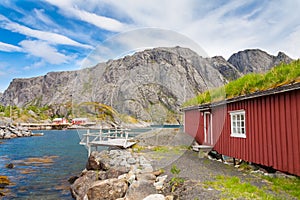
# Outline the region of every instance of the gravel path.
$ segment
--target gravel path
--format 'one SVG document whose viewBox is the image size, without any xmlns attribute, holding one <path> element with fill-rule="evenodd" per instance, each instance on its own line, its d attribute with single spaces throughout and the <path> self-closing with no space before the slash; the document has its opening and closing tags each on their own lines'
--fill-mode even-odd
<svg viewBox="0 0 300 200">
<path fill-rule="evenodd" d="M 173 194 L 175 194 L 175 199 L 184 199 L 188 200 L 195 199 L 219 199 L 223 197 L 221 192 L 207 185 L 207 182 L 215 180 L 217 176 L 232 177 L 234 176 L 239 178 L 243 182 L 249 182 L 253 185 L 262 188 L 268 184 L 265 180 L 256 175 L 250 173 L 244 170 L 240 170 L 232 165 L 225 164 L 216 160 L 211 160 L 207 158 L 199 158 L 198 153 L 187 149 L 186 147 L 191 145 L 193 141 L 192 138 L 178 130 L 174 130 L 158 130 L 139 136 L 140 143 L 144 148 L 141 152 L 145 156 L 152 161 L 152 165 L 157 169 L 163 169 L 168 176 L 169 181 L 174 175 L 170 172 L 173 165 L 180 169 L 179 177 L 185 180 L 183 186 L 177 188 Z M 165 195 L 170 194 L 170 187 L 164 191 Z M 283 196 L 283 199 L 292 199 L 288 196 Z M 275 195 L 279 195 L 270 190 L 269 192 Z M 183 144 L 184 148 L 180 148 Z"/>
</svg>

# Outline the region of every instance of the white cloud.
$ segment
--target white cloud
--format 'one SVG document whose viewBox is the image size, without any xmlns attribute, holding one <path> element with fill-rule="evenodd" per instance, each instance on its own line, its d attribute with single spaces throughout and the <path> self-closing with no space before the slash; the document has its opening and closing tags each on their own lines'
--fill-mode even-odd
<svg viewBox="0 0 300 200">
<path fill-rule="evenodd" d="M 76 4 L 82 10 L 92 10 L 97 14 L 109 10 L 110 15 L 118 19 L 123 19 L 130 22 L 130 28 L 136 28 L 153 27 L 176 31 L 189 37 L 203 47 L 208 52 L 210 56 L 218 55 L 222 55 L 227 58 L 233 53 L 248 48 L 260 48 L 268 51 L 273 54 L 285 49 L 287 53 L 294 57 L 300 57 L 300 53 L 293 50 L 298 48 L 297 42 L 298 36 L 296 28 L 300 25 L 300 15 L 297 15 L 300 9 L 300 1 L 286 0 L 263 1 L 259 0 L 239 1 L 235 0 L 227 1 L 215 0 L 217 1 L 191 0 L 173 0 L 172 2 L 165 0 L 154 0 L 150 1 L 130 0 L 114 1 L 116 0 L 104 0 L 100 3 L 96 0 L 91 0 L 87 5 L 85 1 L 71 0 L 60 4 L 58 0 L 54 2 L 62 8 L 72 5 L 74 9 Z"/>
<path fill-rule="evenodd" d="M 99 15 L 95 13 L 91 12 L 89 12 L 76 6 L 76 1 L 71 1 L 51 0 L 45 0 L 49 3 L 56 6 L 60 9 L 61 9 L 61 13 L 67 16 L 75 17 L 77 19 L 94 25 L 100 28 L 105 30 L 118 32 L 123 30 L 125 29 L 127 25 L 122 23 L 119 21 L 115 19 Z M 89 6 L 87 5 L 91 3 L 81 2 L 83 6 Z"/>
<path fill-rule="evenodd" d="M 51 64 L 59 64 L 66 63 L 69 59 L 70 61 L 71 57 L 69 57 L 57 51 L 54 47 L 50 46 L 47 42 L 40 41 L 34 40 L 36 41 L 28 40 L 24 40 L 19 43 L 23 48 L 23 49 L 31 55 L 44 59 L 46 61 Z"/>
<path fill-rule="evenodd" d="M 299 43 L 299 37 L 300 15 L 295 14 L 300 10 L 300 1 L 286 0 L 263 1 L 259 0 L 239 1 L 235 0 L 227 1 L 217 0 L 213 1 L 195 0 L 174 0 L 171 2 L 167 0 L 153 0 L 149 1 L 131 0 L 124 0 L 120 1 L 112 0 L 91 0 L 87 1 L 77 0 L 44 0 L 57 7 L 64 16 L 92 24 L 102 29 L 119 33 L 125 30 L 148 27 L 161 28 L 167 30 L 172 30 L 187 36 L 204 48 L 210 56 L 221 55 L 227 58 L 233 53 L 248 48 L 260 48 L 274 54 L 283 50 L 289 55 L 295 58 L 300 57 L 298 49 Z M 61 35 L 35 30 L 18 26 L 12 22 L 6 22 L 6 27 L 9 23 L 9 29 L 33 37 L 57 44 L 66 44 L 76 46 L 84 45 Z M 44 11 L 40 9 L 34 9 L 36 17 L 45 23 L 52 24 L 51 19 L 45 15 Z M 128 40 L 126 44 L 136 47 L 139 43 L 134 38 Z M 96 41 L 87 34 L 85 41 Z M 0 15 L 0 19 L 3 25 L 3 20 Z M 90 31 L 95 32 L 99 30 L 95 29 Z M 82 36 L 85 32 L 79 32 Z M 73 35 L 69 33 L 66 35 Z"/>
<path fill-rule="evenodd" d="M 71 39 L 65 36 L 59 34 L 43 31 L 32 29 L 28 27 L 21 25 L 17 23 L 13 22 L 4 16 L 0 14 L 0 23 L 1 27 L 11 31 L 15 32 L 31 37 L 46 41 L 50 43 L 58 44 L 75 46 L 85 48 L 92 48 L 90 45 L 82 44 Z"/>
<path fill-rule="evenodd" d="M 23 51 L 22 48 L 21 48 L 17 46 L 1 42 L 0 43 L 0 51 L 11 52 L 21 52 Z"/>
<path fill-rule="evenodd" d="M 55 26 L 55 23 L 46 15 L 45 14 L 43 9 L 36 9 L 36 7 L 33 11 L 35 15 L 36 18 L 41 21 L 47 25 Z"/>
<path fill-rule="evenodd" d="M 38 69 L 45 66 L 45 64 L 46 64 L 44 60 L 40 60 L 40 61 L 34 63 L 30 65 L 23 67 L 24 70 L 33 70 Z"/>
</svg>

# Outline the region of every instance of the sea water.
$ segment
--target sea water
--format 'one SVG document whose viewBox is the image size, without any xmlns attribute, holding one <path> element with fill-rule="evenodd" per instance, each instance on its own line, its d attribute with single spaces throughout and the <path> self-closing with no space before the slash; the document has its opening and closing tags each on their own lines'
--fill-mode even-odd
<svg viewBox="0 0 300 200">
<path fill-rule="evenodd" d="M 68 179 L 73 176 L 78 175 L 85 167 L 87 159 L 87 151 L 84 146 L 79 145 L 80 140 L 76 130 L 54 130 L 50 131 L 37 131 L 44 133 L 44 136 L 18 138 L 7 140 L 1 140 L 0 149 L 0 176 L 7 176 L 12 183 L 3 190 L 7 196 L 1 197 L 4 199 L 37 199 L 41 200 L 46 199 L 72 199 L 69 189 Z M 8 163 L 15 165 L 13 169 L 5 168 Z"/>
<path fill-rule="evenodd" d="M 36 132 L 43 132 L 45 136 L 28 137 L 18 138 L 7 140 L 0 140 L 0 176 L 7 176 L 12 183 L 0 192 L 4 191 L 6 196 L 2 197 L 3 200 L 14 199 L 47 200 L 68 199 L 72 199 L 70 192 L 70 184 L 68 183 L 68 179 L 73 176 L 79 175 L 85 167 L 88 157 L 88 153 L 84 146 L 79 145 L 80 138 L 87 130 L 54 130 L 50 131 L 33 131 Z M 165 126 L 161 125 L 156 127 L 133 129 L 129 131 L 129 135 L 132 137 L 144 132 L 150 131 L 157 128 L 180 128 L 182 127 L 177 125 Z M 12 163 L 14 166 L 13 170 L 6 168 L 6 165 Z M 106 147 L 100 147 L 98 151 L 102 149 Z"/>
</svg>

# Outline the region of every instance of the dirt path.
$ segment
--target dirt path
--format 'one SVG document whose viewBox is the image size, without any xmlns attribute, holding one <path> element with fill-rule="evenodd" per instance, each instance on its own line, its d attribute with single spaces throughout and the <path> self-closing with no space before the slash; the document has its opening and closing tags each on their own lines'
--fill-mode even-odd
<svg viewBox="0 0 300 200">
<path fill-rule="evenodd" d="M 270 195 L 274 199 L 298 199 L 284 193 L 272 191 L 272 185 L 265 179 L 258 175 L 245 170 L 242 170 L 232 165 L 225 164 L 216 160 L 212 160 L 207 158 L 199 158 L 198 153 L 186 148 L 192 144 L 192 139 L 183 133 L 176 131 L 165 131 L 161 130 L 145 135 L 140 135 L 140 144 L 144 147 L 139 151 L 152 161 L 154 168 L 159 169 L 163 169 L 169 180 L 175 175 L 171 173 L 172 166 L 176 166 L 177 169 L 181 169 L 178 177 L 185 179 L 184 183 L 176 188 L 172 195 L 175 195 L 175 199 L 184 199 L 188 200 L 195 199 L 261 199 L 269 199 Z M 215 185 L 214 182 L 220 182 L 220 184 L 230 184 L 232 180 L 234 185 L 241 183 L 241 187 L 245 187 L 245 190 L 249 189 L 253 189 L 253 194 L 242 193 L 239 197 L 239 187 L 235 188 L 229 188 L 233 190 L 226 194 L 226 187 L 223 188 Z M 170 194 L 171 187 L 167 187 L 164 191 L 165 195 Z M 229 196 L 231 194 L 235 195 L 235 197 Z"/>
</svg>

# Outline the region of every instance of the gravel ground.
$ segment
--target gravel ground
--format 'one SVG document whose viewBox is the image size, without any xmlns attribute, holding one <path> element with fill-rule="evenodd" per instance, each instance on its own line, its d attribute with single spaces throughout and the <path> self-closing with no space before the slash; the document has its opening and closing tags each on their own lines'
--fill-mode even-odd
<svg viewBox="0 0 300 200">
<path fill-rule="evenodd" d="M 173 195 L 175 194 L 175 199 L 184 199 L 188 200 L 195 199 L 219 199 L 223 197 L 220 191 L 212 188 L 206 184 L 206 182 L 215 180 L 216 176 L 220 175 L 232 177 L 233 176 L 238 177 L 243 182 L 249 182 L 259 188 L 265 187 L 268 183 L 263 179 L 258 176 L 237 168 L 232 165 L 225 164 L 216 160 L 212 160 L 207 158 L 199 158 L 198 154 L 199 153 L 185 148 L 177 148 L 184 146 L 190 146 L 193 142 L 193 138 L 192 138 L 179 130 L 170 129 L 168 130 L 158 130 L 143 134 L 138 137 L 140 141 L 139 145 L 143 146 L 144 148 L 140 153 L 144 154 L 147 158 L 151 160 L 155 169 L 163 169 L 168 176 L 168 182 L 174 175 L 170 172 L 173 165 L 180 169 L 179 177 L 185 180 L 184 184 L 176 189 Z M 165 195 L 170 194 L 171 188 L 169 187 L 164 190 Z M 284 193 L 281 199 L 292 199 Z M 170 147 L 170 149 L 162 148 L 156 148 L 160 146 L 165 146 Z M 272 193 L 277 196 L 279 195 L 271 191 L 268 192 Z"/>
</svg>

